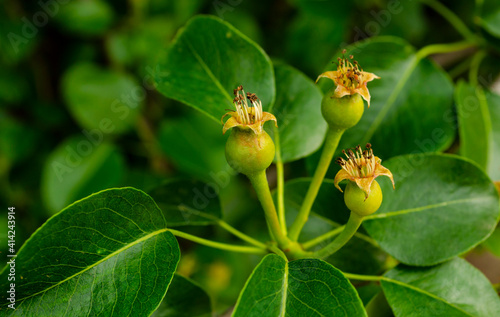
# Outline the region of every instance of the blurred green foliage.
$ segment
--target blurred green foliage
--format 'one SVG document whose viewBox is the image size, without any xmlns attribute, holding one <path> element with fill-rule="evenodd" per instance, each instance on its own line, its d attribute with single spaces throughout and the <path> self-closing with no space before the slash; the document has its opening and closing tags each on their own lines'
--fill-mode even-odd
<svg viewBox="0 0 500 317">
<path fill-rule="evenodd" d="M 284 61 L 314 79 L 323 71 L 337 51 L 349 44 L 368 37 L 387 35 L 402 37 L 411 45 L 418 48 L 433 43 L 445 43 L 460 39 L 460 34 L 435 11 L 418 1 L 376 0 L 337 1 L 317 0 L 281 0 L 267 1 L 229 0 L 145 1 L 91 0 L 26 2 L 3 0 L 0 12 L 0 205 L 3 213 L 7 206 L 15 206 L 18 215 L 16 243 L 18 247 L 50 216 L 72 202 L 102 189 L 121 186 L 133 186 L 146 191 L 163 180 L 183 176 L 192 176 L 218 185 L 225 219 L 256 237 L 268 235 L 256 229 L 265 227 L 261 217 L 252 217 L 258 205 L 246 180 L 232 173 L 224 158 L 225 136 L 221 136 L 221 127 L 193 110 L 157 93 L 153 76 L 157 69 L 157 56 L 163 49 L 168 48 L 177 31 L 188 19 L 197 14 L 212 14 L 228 22 L 262 47 L 272 59 Z M 182 245 L 187 260 L 181 261 L 180 270 L 196 279 L 217 296 L 218 308 L 232 305 L 257 260 L 249 256 L 244 262 L 241 257 L 188 244 Z M 489 55 L 478 70 L 484 85 L 490 85 L 500 72 L 500 7 L 495 0 L 485 0 L 483 8 L 476 10 L 472 1 L 446 1 L 441 3 L 458 15 L 470 29 L 479 31 L 491 44 L 488 48 Z M 453 80 L 466 77 L 466 71 L 460 71 L 460 63 L 470 61 L 471 51 L 466 56 L 439 61 Z M 307 176 L 306 163 L 303 159 L 286 166 L 286 177 Z M 230 238 L 211 227 L 195 227 L 192 232 Z M 0 220 L 0 251 L 5 252 L 7 226 Z M 371 63 L 375 68 L 379 61 L 373 59 Z M 387 55 L 401 54 L 399 49 Z M 379 58 L 384 61 L 384 51 Z"/>
</svg>

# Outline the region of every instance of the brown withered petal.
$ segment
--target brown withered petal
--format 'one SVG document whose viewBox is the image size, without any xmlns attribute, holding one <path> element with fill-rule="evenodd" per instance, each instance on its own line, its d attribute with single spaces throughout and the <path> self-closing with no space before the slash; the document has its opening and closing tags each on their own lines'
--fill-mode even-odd
<svg viewBox="0 0 500 317">
<path fill-rule="evenodd" d="M 365 192 L 365 198 L 368 198 L 373 180 L 379 176 L 386 176 L 390 178 L 394 189 L 395 187 L 393 176 L 390 170 L 381 165 L 381 159 L 373 155 L 373 151 L 370 145 L 367 145 L 366 150 L 363 150 L 358 146 L 355 153 L 351 150 L 344 152 L 347 158 L 347 160 L 340 158 L 336 161 L 341 165 L 342 169 L 337 173 L 334 179 L 334 184 L 342 193 L 342 189 L 338 185 L 341 181 L 346 179 L 355 182 L 359 188 Z"/>
<path fill-rule="evenodd" d="M 236 127 L 244 129 L 251 129 L 256 134 L 262 133 L 263 125 L 266 121 L 274 121 L 277 128 L 277 121 L 275 116 L 270 113 L 262 111 L 262 103 L 254 93 L 245 93 L 242 86 L 240 86 L 234 90 L 235 96 L 233 102 L 236 108 L 236 111 L 231 110 L 224 115 L 221 120 L 224 124 L 223 126 L 223 134 L 225 134 L 227 130 Z M 230 118 L 224 123 L 224 117 L 229 116 Z M 251 105 L 247 104 L 250 100 Z"/>
<path fill-rule="evenodd" d="M 381 78 L 372 73 L 362 71 L 355 60 L 354 64 L 350 62 L 345 58 L 339 58 L 338 63 L 337 71 L 328 71 L 319 75 L 316 81 L 317 83 L 320 78 L 330 78 L 337 86 L 335 92 L 335 97 L 340 98 L 347 95 L 352 95 L 358 93 L 362 96 L 363 99 L 367 101 L 368 107 L 370 106 L 370 101 L 371 97 L 367 87 L 367 83 L 375 79 L 379 79 Z"/>
</svg>

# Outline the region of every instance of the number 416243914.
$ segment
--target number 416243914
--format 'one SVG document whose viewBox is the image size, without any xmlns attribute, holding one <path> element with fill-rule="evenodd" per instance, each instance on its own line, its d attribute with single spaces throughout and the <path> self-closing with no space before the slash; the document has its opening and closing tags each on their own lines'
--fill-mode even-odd
<svg viewBox="0 0 500 317">
<path fill-rule="evenodd" d="M 9 228 L 8 235 L 8 242 L 9 252 L 11 253 L 15 253 L 15 207 L 9 207 L 8 210 L 9 210 L 8 215 L 8 230 Z"/>
</svg>

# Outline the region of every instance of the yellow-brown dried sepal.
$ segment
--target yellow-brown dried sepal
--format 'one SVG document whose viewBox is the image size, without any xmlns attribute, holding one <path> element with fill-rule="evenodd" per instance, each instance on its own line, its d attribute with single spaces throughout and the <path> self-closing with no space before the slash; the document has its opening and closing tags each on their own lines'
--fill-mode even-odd
<svg viewBox="0 0 500 317">
<path fill-rule="evenodd" d="M 230 111 L 221 118 L 221 122 L 227 115 L 231 117 L 224 123 L 223 130 L 223 135 L 230 129 L 234 127 L 247 128 L 252 130 L 256 134 L 260 134 L 263 130 L 263 124 L 267 121 L 274 121 L 276 127 L 278 126 L 276 117 L 272 114 L 268 112 L 263 112 L 261 121 L 256 122 L 252 124 L 245 124 L 238 122 L 237 117 L 237 113 L 234 111 Z"/>
</svg>

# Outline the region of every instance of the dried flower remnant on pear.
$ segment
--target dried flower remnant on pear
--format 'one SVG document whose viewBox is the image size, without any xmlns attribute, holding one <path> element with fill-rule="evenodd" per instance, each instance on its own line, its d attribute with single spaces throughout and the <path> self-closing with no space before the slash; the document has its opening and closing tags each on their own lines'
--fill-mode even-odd
<svg viewBox="0 0 500 317">
<path fill-rule="evenodd" d="M 355 182 L 358 187 L 363 190 L 365 194 L 365 198 L 369 198 L 372 182 L 379 176 L 386 176 L 390 178 L 394 189 L 394 181 L 392 173 L 388 169 L 381 165 L 381 159 L 374 155 L 371 144 L 367 143 L 365 151 L 358 145 L 354 150 L 350 149 L 348 151 L 342 150 L 347 159 L 340 157 L 335 161 L 343 168 L 335 175 L 334 184 L 341 192 L 343 190 L 338 186 L 339 182 L 345 179 Z"/>
<path fill-rule="evenodd" d="M 245 93 L 242 86 L 240 86 L 234 90 L 235 97 L 233 101 L 236 110 L 231 110 L 222 117 L 221 122 L 227 115 L 230 118 L 223 125 L 223 133 L 232 128 L 231 133 L 226 143 L 225 153 L 228 164 L 237 171 L 248 176 L 259 174 L 270 166 L 275 156 L 275 148 L 273 140 L 263 128 L 265 122 L 271 120 L 277 125 L 275 116 L 262 110 L 262 104 L 258 97 L 253 93 Z"/>
<path fill-rule="evenodd" d="M 262 133 L 263 129 L 263 124 L 267 121 L 273 120 L 277 127 L 277 121 L 274 115 L 267 112 L 263 112 L 262 107 L 262 103 L 255 93 L 245 93 L 241 84 L 238 88 L 234 89 L 235 98 L 232 100 L 236 110 L 230 110 L 220 119 L 224 124 L 223 129 L 223 134 L 228 130 L 234 127 L 237 127 L 241 129 L 250 129 L 257 135 Z M 227 116 L 231 117 L 224 123 L 223 120 Z"/>
<path fill-rule="evenodd" d="M 348 95 L 360 94 L 363 99 L 367 101 L 368 107 L 370 107 L 370 101 L 371 97 L 367 87 L 367 83 L 375 79 L 381 79 L 377 75 L 367 72 L 365 73 L 357 61 L 353 60 L 353 55 L 349 55 L 349 59 L 345 57 L 346 50 L 344 48 L 342 58 L 339 57 L 337 61 L 337 71 L 328 71 L 323 73 L 317 78 L 316 82 L 321 78 L 328 78 L 334 81 L 337 86 L 335 90 L 335 94 L 331 97 L 341 98 Z"/>
</svg>

